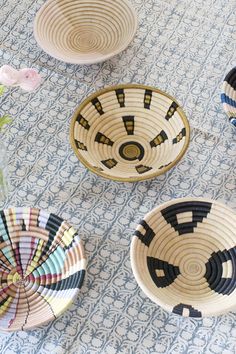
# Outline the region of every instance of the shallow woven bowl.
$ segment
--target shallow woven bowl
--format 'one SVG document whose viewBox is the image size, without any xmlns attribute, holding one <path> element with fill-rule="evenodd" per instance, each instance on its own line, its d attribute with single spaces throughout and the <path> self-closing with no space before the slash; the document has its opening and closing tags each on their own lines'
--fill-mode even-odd
<svg viewBox="0 0 236 354">
<path fill-rule="evenodd" d="M 71 125 L 71 142 L 76 155 L 83 164 L 92 171 L 104 177 L 120 181 L 137 181 L 158 176 L 172 167 L 181 159 L 187 148 L 189 141 L 189 126 L 187 118 L 175 100 L 164 92 L 148 86 L 130 84 L 111 87 L 99 91 L 87 98 L 79 107 L 74 114 Z"/>
<path fill-rule="evenodd" d="M 236 309 L 236 215 L 232 210 L 220 203 L 205 199 L 182 198 L 170 201 L 156 208 L 144 217 L 138 226 L 133 237 L 131 245 L 131 266 L 136 279 L 139 285 L 149 298 L 166 310 L 183 316 L 196 317 L 212 316 L 222 314 Z"/>
<path fill-rule="evenodd" d="M 36 40 L 41 48 L 50 55 L 58 59 L 69 63 L 80 64 L 90 64 L 100 62 L 108 59 L 117 54 L 126 48 L 132 40 L 137 30 L 137 17 L 135 12 L 130 3 L 126 0 L 48 0 L 42 7 L 37 14 L 34 24 L 34 33 Z"/>
<path fill-rule="evenodd" d="M 229 72 L 225 78 L 222 89 L 221 99 L 223 106 L 224 109 L 229 118 L 230 122 L 236 127 L 236 67 Z"/>
<path fill-rule="evenodd" d="M 0 279 L 0 330 L 11 331 L 29 329 L 47 322 L 56 318 L 70 305 L 77 295 L 84 279 L 86 262 L 84 251 L 79 237 L 73 228 L 56 215 L 32 208 L 13 208 L 0 211 Z"/>
</svg>

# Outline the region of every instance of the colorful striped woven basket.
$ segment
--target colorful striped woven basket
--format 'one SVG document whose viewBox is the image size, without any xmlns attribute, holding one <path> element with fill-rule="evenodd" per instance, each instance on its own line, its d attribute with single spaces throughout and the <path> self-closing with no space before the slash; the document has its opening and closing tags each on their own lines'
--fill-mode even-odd
<svg viewBox="0 0 236 354">
<path fill-rule="evenodd" d="M 87 168 L 101 176 L 115 180 L 133 182 L 155 177 L 164 173 L 175 165 L 182 158 L 188 147 L 190 136 L 190 130 L 187 118 L 175 99 L 158 89 L 147 86 L 131 84 L 125 84 L 104 89 L 93 94 L 84 101 L 75 112 L 71 125 L 71 144 L 78 158 Z"/>
<path fill-rule="evenodd" d="M 146 215 L 138 226 L 132 239 L 131 248 L 131 264 L 134 275 L 139 285 L 149 298 L 166 310 L 183 316 L 196 317 L 212 316 L 222 314 L 236 309 L 236 214 L 229 208 L 218 202 L 200 198 L 184 198 L 170 201 L 156 208 Z"/>
<path fill-rule="evenodd" d="M 235 66 L 227 75 L 223 83 L 221 98 L 222 103 L 225 111 L 228 116 L 231 123 L 236 127 L 236 68 Z"/>
<path fill-rule="evenodd" d="M 29 329 L 54 319 L 67 309 L 77 295 L 82 285 L 85 274 L 86 260 L 81 240 L 73 228 L 57 216 L 35 208 L 13 208 L 0 211 L 0 330 L 11 331 Z"/>
<path fill-rule="evenodd" d="M 58 59 L 69 63 L 80 64 L 90 64 L 100 62 L 108 59 L 124 50 L 133 39 L 137 29 L 137 16 L 135 11 L 128 0 L 120 0 L 116 1 L 112 0 L 47 0 L 37 14 L 34 23 L 34 35 L 39 45 L 45 52 Z"/>
</svg>

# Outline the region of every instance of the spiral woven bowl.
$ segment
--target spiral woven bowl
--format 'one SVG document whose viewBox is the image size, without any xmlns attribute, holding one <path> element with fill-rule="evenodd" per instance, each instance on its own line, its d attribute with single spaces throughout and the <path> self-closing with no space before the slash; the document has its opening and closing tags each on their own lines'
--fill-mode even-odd
<svg viewBox="0 0 236 354">
<path fill-rule="evenodd" d="M 104 177 L 120 181 L 137 181 L 155 177 L 165 172 L 176 164 L 181 158 L 187 149 L 189 141 L 189 127 L 188 120 L 176 101 L 164 92 L 148 86 L 128 84 L 111 87 L 97 92 L 86 99 L 79 107 L 74 114 L 71 125 L 71 144 L 79 160 L 92 171 Z"/>
<path fill-rule="evenodd" d="M 184 316 L 195 317 L 214 316 L 236 309 L 236 215 L 232 210 L 220 203 L 205 199 L 182 198 L 170 201 L 156 208 L 144 217 L 138 226 L 132 239 L 131 248 L 131 266 L 136 279 L 139 285 L 149 298 L 166 310 Z"/>
<path fill-rule="evenodd" d="M 37 13 L 34 25 L 34 35 L 39 45 L 45 52 L 58 59 L 69 63 L 78 64 L 90 64 L 100 62 L 108 59 L 122 51 L 127 47 L 132 40 L 137 30 L 137 17 L 135 12 L 130 3 L 126 0 L 48 0 Z"/>
<path fill-rule="evenodd" d="M 229 72 L 225 78 L 222 89 L 221 99 L 223 106 L 224 109 L 229 118 L 230 122 L 236 127 L 236 67 Z"/>
<path fill-rule="evenodd" d="M 41 210 L 32 208 L 14 208 L 0 211 L 0 330 L 11 331 L 29 329 L 54 319 L 67 309 L 77 295 L 84 280 L 86 261 L 80 238 L 72 227 L 56 215 L 47 213 Z"/>
</svg>

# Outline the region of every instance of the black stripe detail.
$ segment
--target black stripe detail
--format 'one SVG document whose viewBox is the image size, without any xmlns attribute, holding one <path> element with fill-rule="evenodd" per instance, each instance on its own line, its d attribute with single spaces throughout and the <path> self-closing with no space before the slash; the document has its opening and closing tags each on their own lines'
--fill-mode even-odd
<svg viewBox="0 0 236 354">
<path fill-rule="evenodd" d="M 87 120 L 80 114 L 79 114 L 77 118 L 76 119 L 76 120 L 81 126 L 87 130 L 89 130 L 90 126 Z"/>
<path fill-rule="evenodd" d="M 108 168 L 111 169 L 116 166 L 118 162 L 114 159 L 109 159 L 107 160 L 100 161 Z"/>
<path fill-rule="evenodd" d="M 165 165 L 160 166 L 159 169 L 162 169 L 167 167 L 173 162 L 171 162 Z"/>
<path fill-rule="evenodd" d="M 119 153 L 122 158 L 128 161 L 133 161 L 137 160 L 141 161 L 143 159 L 145 151 L 142 145 L 136 142 L 130 141 L 126 143 L 124 143 L 122 144 L 119 149 Z M 127 154 L 126 147 L 130 147 L 128 146 L 133 147 L 137 147 L 137 151 L 135 151 L 135 154 Z"/>
<path fill-rule="evenodd" d="M 82 286 L 84 280 L 85 274 L 85 270 L 81 270 L 77 272 L 64 279 L 61 280 L 55 283 L 44 285 L 44 289 L 45 288 L 52 290 L 59 291 L 71 289 L 80 289 Z"/>
<path fill-rule="evenodd" d="M 118 102 L 120 105 L 120 107 L 125 107 L 125 98 L 124 89 L 119 89 L 115 90 Z"/>
<path fill-rule="evenodd" d="M 177 137 L 173 139 L 173 144 L 176 144 L 183 139 L 184 136 L 185 138 L 186 134 L 186 128 L 183 128 L 180 133 L 176 136 Z"/>
<path fill-rule="evenodd" d="M 145 232 L 143 235 L 140 231 L 136 230 L 134 233 L 134 235 L 138 237 L 142 243 L 149 247 L 149 246 L 153 239 L 155 235 L 155 234 L 151 227 L 147 224 L 145 220 L 141 220 L 143 221 L 140 221 L 140 225 L 142 225 L 145 230 Z"/>
<path fill-rule="evenodd" d="M 236 89 L 236 67 L 234 68 L 229 72 L 225 78 L 224 82 L 225 81 L 233 88 L 234 88 L 235 91 Z"/>
<path fill-rule="evenodd" d="M 145 90 L 144 99 L 144 108 L 146 109 L 150 109 L 150 107 L 152 99 L 152 91 L 148 89 Z"/>
<path fill-rule="evenodd" d="M 150 167 L 142 165 L 139 165 L 135 167 L 137 172 L 140 174 L 146 173 L 147 172 L 151 170 L 153 168 L 151 167 Z"/>
<path fill-rule="evenodd" d="M 167 139 L 168 141 L 168 137 L 164 130 L 162 130 L 150 143 L 150 144 L 152 148 L 160 145 L 166 141 Z"/>
<path fill-rule="evenodd" d="M 20 242 L 16 242 L 14 243 L 15 247 L 14 251 L 15 253 L 15 257 L 17 265 L 17 269 L 19 265 L 20 268 L 20 273 L 23 277 L 24 272 L 23 271 L 21 256 L 20 249 Z M 17 255 L 16 253 L 17 250 Z"/>
<path fill-rule="evenodd" d="M 134 116 L 123 116 L 122 118 L 128 135 L 134 135 Z"/>
<path fill-rule="evenodd" d="M 8 296 L 0 302 L 0 308 L 6 303 L 10 296 Z"/>
<path fill-rule="evenodd" d="M 202 317 L 202 313 L 196 309 L 194 308 L 190 305 L 188 305 L 180 303 L 181 304 L 176 305 L 173 309 L 172 312 L 179 315 L 183 315 L 183 312 L 184 308 L 188 309 L 189 311 L 189 317 L 194 317 L 198 318 Z"/>
<path fill-rule="evenodd" d="M 48 255 L 48 252 L 51 246 L 58 231 L 63 222 L 63 219 L 54 214 L 50 214 L 49 218 L 45 227 L 46 230 L 49 231 L 49 237 L 47 242 L 44 248 L 43 249 L 39 260 L 40 260 L 44 257 L 42 256 Z"/>
<path fill-rule="evenodd" d="M 6 233 L 10 242 L 11 242 L 10 236 L 9 235 L 7 223 L 5 215 L 3 211 L 3 209 L 0 213 L 4 226 Z M 0 242 L 3 243 L 1 242 L 6 242 L 6 239 L 5 241 L 1 235 L 0 236 Z"/>
<path fill-rule="evenodd" d="M 105 114 L 104 113 L 101 103 L 98 98 L 95 98 L 91 101 L 94 106 L 99 114 L 101 115 Z"/>
<path fill-rule="evenodd" d="M 147 263 L 148 269 L 153 281 L 157 287 L 162 288 L 166 287 L 173 283 L 174 281 L 180 273 L 179 267 L 175 266 L 172 265 L 165 261 L 163 261 L 153 257 L 147 257 Z M 156 271 L 159 270 L 163 271 L 164 275 L 157 275 Z"/>
<path fill-rule="evenodd" d="M 178 104 L 176 102 L 172 102 L 172 103 L 165 117 L 165 118 L 168 122 L 170 118 L 172 118 L 178 107 Z"/>
<path fill-rule="evenodd" d="M 99 132 L 98 132 L 95 138 L 95 141 L 99 143 L 105 144 L 111 146 L 115 143 L 112 141 L 107 137 L 103 134 Z"/>
<path fill-rule="evenodd" d="M 22 219 L 22 231 L 26 231 L 26 226 L 25 221 L 26 220 Z"/>
<path fill-rule="evenodd" d="M 206 264 L 206 272 L 204 276 L 206 279 L 211 289 L 220 294 L 226 295 L 230 295 L 236 288 L 236 246 L 228 250 L 213 252 L 209 260 Z M 223 272 L 223 264 L 228 261 L 231 261 L 232 269 L 232 276 L 229 278 L 222 278 Z"/>
<path fill-rule="evenodd" d="M 12 255 L 14 256 L 14 260 L 17 267 L 16 256 L 15 251 L 13 247 L 12 241 L 9 234 L 8 227 L 5 215 L 3 209 L 0 213 L 4 226 L 6 233 L 8 237 L 8 240 L 4 240 L 2 236 L 0 236 L 0 242 L 6 243 L 6 244 L 8 247 L 7 242 L 9 241 L 11 247 Z M 12 265 L 12 261 L 11 261 L 7 258 L 5 254 L 4 255 L 9 262 L 10 265 Z M 2 252 L 3 254 L 3 251 Z"/>
<path fill-rule="evenodd" d="M 180 235 L 189 233 L 193 233 L 194 229 L 197 225 L 198 222 L 202 222 L 204 218 L 207 218 L 207 215 L 210 213 L 212 204 L 211 203 L 196 201 L 191 202 L 184 202 L 175 204 L 170 206 L 166 208 L 161 211 L 162 215 L 165 219 Z M 193 212 L 193 217 L 191 222 L 187 222 L 179 224 L 177 219 L 177 215 L 186 212 Z"/>
<path fill-rule="evenodd" d="M 75 142 L 77 149 L 84 150 L 82 151 L 87 151 L 87 148 L 83 143 L 76 140 L 75 141 Z"/>
<path fill-rule="evenodd" d="M 10 271 L 9 272 L 12 270 L 12 264 L 10 262 L 7 258 L 2 251 L 1 249 L 0 252 L 0 267 L 6 271 Z M 1 284 L 3 284 L 3 280 L 1 280 Z M 8 263 L 8 266 L 5 264 Z"/>
</svg>

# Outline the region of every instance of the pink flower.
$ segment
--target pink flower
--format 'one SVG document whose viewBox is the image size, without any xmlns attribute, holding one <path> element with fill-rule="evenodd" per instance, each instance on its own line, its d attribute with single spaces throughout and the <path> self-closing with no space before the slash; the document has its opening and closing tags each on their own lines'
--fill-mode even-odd
<svg viewBox="0 0 236 354">
<path fill-rule="evenodd" d="M 28 91 L 32 91 L 38 88 L 41 82 L 41 77 L 36 70 L 30 68 L 26 68 L 19 70 L 19 71 L 12 67 L 8 65 L 3 65 L 0 69 L 0 82 L 2 85 L 9 86 L 15 86 L 13 87 L 19 86 L 24 90 Z"/>
<path fill-rule="evenodd" d="M 15 69 L 12 67 L 8 65 L 3 65 L 0 69 L 0 83 L 6 86 L 13 86 L 17 85 L 19 77 L 19 72 Z"/>
<path fill-rule="evenodd" d="M 41 82 L 41 77 L 35 69 L 28 68 L 24 68 L 24 69 L 19 70 L 19 76 L 17 84 L 23 89 L 27 91 L 32 91 L 38 88 Z"/>
</svg>

